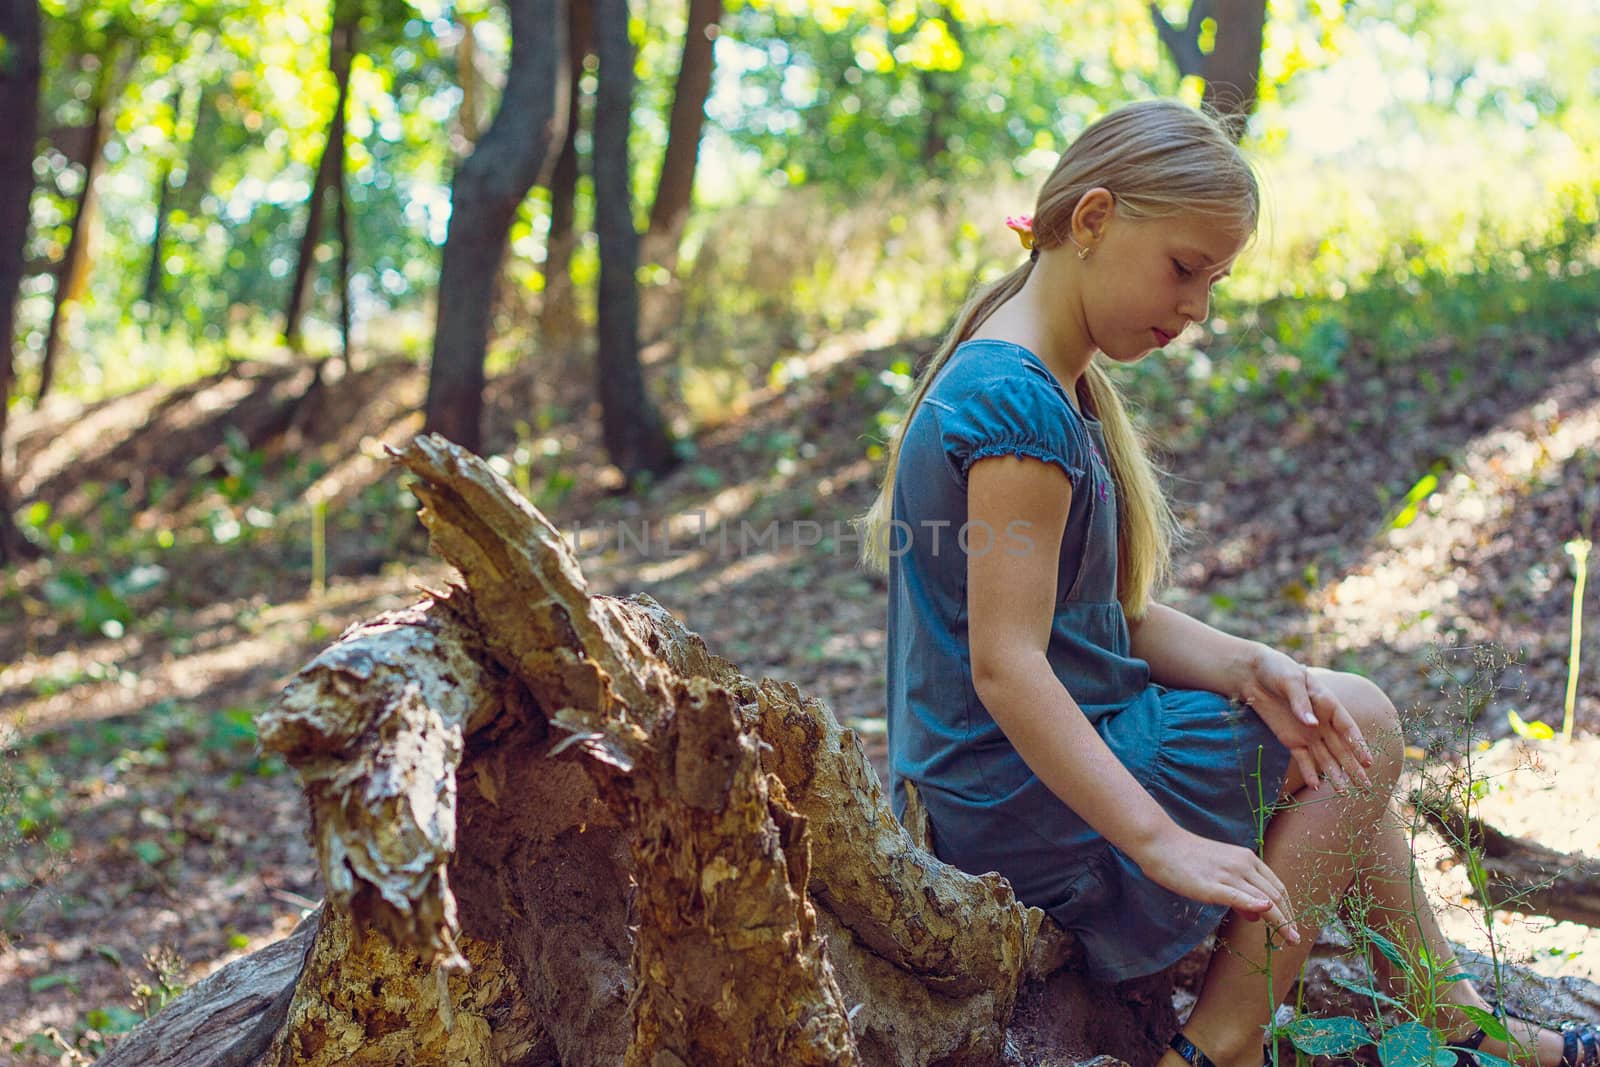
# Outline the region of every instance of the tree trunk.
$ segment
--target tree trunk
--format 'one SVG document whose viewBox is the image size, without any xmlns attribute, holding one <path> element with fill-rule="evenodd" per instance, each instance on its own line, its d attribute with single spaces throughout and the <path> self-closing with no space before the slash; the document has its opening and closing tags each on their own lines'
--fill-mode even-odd
<svg viewBox="0 0 1600 1067">
<path fill-rule="evenodd" d="M 1257 103 L 1266 10 L 1266 0 L 1216 0 L 1217 33 L 1213 49 L 1207 54 L 1203 74 L 1206 84 L 1202 103 L 1220 117 L 1237 141 L 1242 137 L 1247 122 Z"/>
<path fill-rule="evenodd" d="M 22 536 L 13 519 L 13 503 L 5 461 L 7 416 L 13 379 L 16 336 L 15 310 L 23 273 L 30 204 L 34 181 L 32 168 L 38 133 L 41 62 L 41 21 L 37 0 L 15 0 L 0 7 L 0 40 L 6 41 L 7 60 L 0 64 L 0 113 L 9 117 L 12 150 L 0 154 L 0 566 L 9 566 L 37 554 L 36 548 Z"/>
<path fill-rule="evenodd" d="M 1153 0 L 1148 7 L 1159 36 L 1183 76 L 1197 76 L 1205 81 L 1203 105 L 1215 113 L 1237 141 L 1242 137 L 1247 120 L 1256 106 L 1266 10 L 1266 0 L 1193 0 L 1184 29 L 1179 30 L 1166 21 L 1157 3 Z M 1205 20 L 1215 19 L 1215 37 L 1210 51 L 1202 51 L 1199 41 Z"/>
<path fill-rule="evenodd" d="M 677 459 L 659 413 L 650 398 L 639 355 L 639 315 L 637 275 L 639 240 L 633 219 L 628 142 L 631 122 L 634 51 L 629 37 L 627 0 L 597 0 L 595 7 L 595 37 L 600 66 L 594 120 L 594 179 L 597 233 L 601 263 L 599 283 L 597 386 L 602 409 L 603 439 L 611 461 L 630 478 L 640 473 L 661 474 L 676 466 Z"/>
<path fill-rule="evenodd" d="M 341 148 L 333 181 L 333 191 L 336 198 L 336 228 L 339 247 L 337 287 L 342 364 L 345 371 L 352 370 L 352 316 L 350 298 L 350 280 L 352 267 L 351 228 L 349 216 L 350 201 L 347 176 L 347 155 Z"/>
<path fill-rule="evenodd" d="M 94 204 L 93 191 L 106 134 L 107 115 L 115 74 L 117 46 L 113 46 L 106 55 L 98 57 L 101 63 L 89 103 L 91 117 L 88 127 L 88 143 L 84 153 L 82 186 L 77 197 L 71 232 L 59 271 L 52 312 L 47 329 L 35 401 L 43 401 L 53 384 L 65 315 L 81 289 L 88 266 L 85 252 Z"/>
<path fill-rule="evenodd" d="M 576 141 L 581 122 L 581 78 L 585 58 L 592 50 L 593 29 L 590 0 L 568 0 L 569 33 L 568 46 L 569 91 L 567 129 L 549 181 L 551 212 L 544 268 L 544 296 L 540 316 L 541 334 L 547 349 L 565 348 L 577 342 L 579 320 L 570 270 L 571 258 L 577 243 L 575 228 L 575 203 L 580 164 Z"/>
<path fill-rule="evenodd" d="M 154 224 L 146 275 L 141 298 L 150 320 L 154 320 L 158 310 L 158 302 L 163 294 L 164 260 L 163 246 L 172 190 L 171 182 L 176 163 L 170 155 L 162 162 L 156 179 L 157 189 L 157 201 L 154 211 Z M 169 103 L 175 132 L 181 125 L 183 106 L 183 91 L 181 87 L 172 90 Z"/>
<path fill-rule="evenodd" d="M 462 36 L 456 53 L 457 79 L 461 89 L 462 97 L 457 113 L 458 128 L 463 141 L 469 145 L 477 141 L 480 131 L 480 123 L 478 118 L 481 80 L 477 67 L 474 22 L 461 20 Z"/>
<path fill-rule="evenodd" d="M 529 189 L 543 179 L 552 144 L 565 136 L 567 78 L 564 0 L 507 0 L 511 18 L 512 54 L 507 80 L 495 119 L 458 170 L 452 185 L 452 210 L 439 279 L 438 312 L 424 426 L 474 451 L 480 447 L 485 353 L 489 333 L 491 301 L 510 226 Z"/>
<path fill-rule="evenodd" d="M 927 124 L 923 140 L 922 156 L 923 164 L 931 169 L 948 150 L 950 135 L 955 125 L 956 102 L 965 77 L 961 71 L 922 71 L 919 79 Z M 962 44 L 961 24 L 948 4 L 938 5 L 939 16 L 946 24 L 949 34 L 958 45 Z"/>
<path fill-rule="evenodd" d="M 330 34 L 330 67 L 337 84 L 336 102 L 328 125 L 327 136 L 307 204 L 307 220 L 290 286 L 283 333 L 285 344 L 295 352 L 302 352 L 301 322 L 310 292 L 316 249 L 321 243 L 324 204 L 329 190 L 337 188 L 336 194 L 342 201 L 346 118 L 350 79 L 355 54 L 357 19 L 348 15 L 341 21 L 336 21 Z"/>
<path fill-rule="evenodd" d="M 658 184 L 643 245 L 643 260 L 675 271 L 680 238 L 690 207 L 706 104 L 712 82 L 715 38 L 723 7 L 722 0 L 690 0 L 682 58 L 669 121 L 668 138 Z"/>
<path fill-rule="evenodd" d="M 1076 943 L 993 872 L 976 878 L 939 862 L 894 816 L 859 740 L 824 705 L 782 682 L 746 678 L 649 597 L 591 596 L 565 537 L 482 462 L 436 437 L 422 437 L 398 456 L 415 475 L 434 549 L 459 569 L 464 585 L 352 629 L 301 671 L 258 722 L 262 746 L 285 756 L 301 776 L 328 895 L 313 949 L 296 979 L 281 1031 L 253 1046 L 270 1067 L 361 1067 L 407 1063 L 528 1065 L 998 1064 L 1151 1062 L 1176 1023 L 1171 972 L 1112 987 L 1089 982 L 1078 973 Z M 1303 981 L 1303 1011 L 1359 1014 L 1361 997 L 1340 984 L 1364 977 L 1353 949 L 1332 930 L 1321 939 Z M 261 983 L 231 982 L 232 994 L 189 994 L 128 1037 L 156 1048 L 144 1033 L 175 1019 L 237 1018 L 252 1029 L 280 999 Z M 1517 987 L 1547 1014 L 1593 1017 L 1600 991 L 1585 982 L 1530 979 Z M 216 1061 L 181 1054 L 138 1060 L 146 1067 L 199 1067 Z"/>
</svg>

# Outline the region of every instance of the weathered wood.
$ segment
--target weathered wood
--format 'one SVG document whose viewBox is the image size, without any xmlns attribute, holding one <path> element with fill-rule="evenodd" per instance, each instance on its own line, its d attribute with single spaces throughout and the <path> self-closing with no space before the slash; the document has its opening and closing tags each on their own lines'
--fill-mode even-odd
<svg viewBox="0 0 1600 1067">
<path fill-rule="evenodd" d="M 225 966 L 194 985 L 155 1016 L 133 1029 L 97 1062 L 98 1067 L 247 1067 L 257 1062 L 284 1021 L 320 924 L 321 911 L 305 919 L 289 937 Z"/>
</svg>

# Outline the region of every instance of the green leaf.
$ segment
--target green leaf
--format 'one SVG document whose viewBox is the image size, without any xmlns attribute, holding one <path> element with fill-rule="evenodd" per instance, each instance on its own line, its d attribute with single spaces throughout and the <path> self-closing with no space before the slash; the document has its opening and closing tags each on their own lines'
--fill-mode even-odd
<svg viewBox="0 0 1600 1067">
<path fill-rule="evenodd" d="M 31 993 L 41 993 L 57 987 L 70 986 L 75 992 L 78 984 L 75 976 L 65 973 L 53 973 L 35 977 L 29 981 L 28 988 Z"/>
<path fill-rule="evenodd" d="M 1363 927 L 1362 932 L 1385 958 L 1408 973 L 1412 970 L 1409 962 L 1396 945 L 1386 937 L 1369 927 Z"/>
<path fill-rule="evenodd" d="M 1381 1002 L 1398 1008 L 1404 1006 L 1397 999 L 1379 990 L 1374 986 L 1338 976 L 1330 976 L 1335 984 L 1360 995 L 1374 999 Z"/>
<path fill-rule="evenodd" d="M 138 858 L 153 866 L 159 864 L 165 857 L 165 852 L 157 842 L 145 838 L 132 843 L 131 849 Z"/>
<path fill-rule="evenodd" d="M 1491 1038 L 1501 1041 L 1509 1041 L 1509 1032 L 1505 1025 L 1490 1011 L 1467 1005 L 1457 1005 L 1458 1009 L 1466 1015 Z"/>
<path fill-rule="evenodd" d="M 1538 720 L 1531 722 L 1526 721 L 1514 710 L 1507 710 L 1508 721 L 1514 732 L 1521 737 L 1538 740 L 1549 740 L 1554 738 L 1556 731 L 1548 724 Z"/>
<path fill-rule="evenodd" d="M 1484 1067 L 1516 1067 L 1510 1061 L 1478 1049 L 1462 1049 L 1469 1053 L 1476 1063 Z M 1455 1062 L 1453 1048 L 1449 1052 L 1452 1057 L 1451 1063 Z"/>
<path fill-rule="evenodd" d="M 1451 1067 L 1455 1062 L 1455 1054 L 1439 1044 L 1433 1031 L 1419 1023 L 1408 1020 L 1384 1032 L 1378 1043 L 1379 1058 L 1384 1067 Z"/>
<path fill-rule="evenodd" d="M 1311 1055 L 1344 1055 L 1372 1042 L 1370 1035 L 1364 1026 L 1356 1019 L 1346 1016 L 1325 1018 L 1303 1015 L 1281 1029 L 1299 1050 Z"/>
</svg>

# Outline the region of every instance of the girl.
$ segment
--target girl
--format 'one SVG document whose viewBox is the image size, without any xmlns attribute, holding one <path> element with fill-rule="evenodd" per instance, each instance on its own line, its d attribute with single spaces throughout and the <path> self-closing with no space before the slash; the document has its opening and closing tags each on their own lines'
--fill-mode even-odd
<svg viewBox="0 0 1600 1067">
<path fill-rule="evenodd" d="M 1135 362 L 1207 316 L 1209 294 L 1254 232 L 1260 199 L 1251 169 L 1215 120 L 1173 101 L 1132 104 L 1096 122 L 1069 147 L 1042 188 L 1030 226 L 1019 224 L 1031 259 L 971 299 L 918 383 L 877 500 L 863 520 L 867 561 L 889 574 L 888 732 L 892 804 L 903 818 L 909 781 L 925 803 L 938 856 L 971 872 L 1000 871 L 1023 901 L 1043 908 L 1084 943 L 1091 976 L 1117 982 L 1167 968 L 1223 923 L 1195 1010 L 1160 1062 L 1165 1067 L 1258 1064 L 1263 1031 L 1315 942 L 1317 922 L 1347 895 L 1364 902 L 1361 921 L 1404 945 L 1426 944 L 1435 960 L 1452 959 L 1427 903 L 1413 900 L 1412 855 L 1388 803 L 1402 762 L 1402 738 L 1392 703 L 1364 678 L 1304 667 L 1284 653 L 1225 634 L 1151 599 L 1167 564 L 1175 526 L 1154 470 L 1104 365 Z M 1557 1032 L 1519 1021 L 1511 1025 L 1516 1063 L 1600 1067 L 1594 1028 Z M 1457 1045 L 1512 1055 L 1450 1007 L 1435 1022 Z M 1487 1007 L 1471 981 L 1452 981 L 1440 991 L 1451 1003 Z M 1395 997 L 1417 996 L 1383 973 Z"/>
</svg>

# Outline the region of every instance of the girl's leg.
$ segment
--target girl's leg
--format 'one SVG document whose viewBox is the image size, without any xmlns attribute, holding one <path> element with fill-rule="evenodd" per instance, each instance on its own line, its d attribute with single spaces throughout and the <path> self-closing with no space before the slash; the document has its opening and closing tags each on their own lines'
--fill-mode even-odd
<svg viewBox="0 0 1600 1067">
<path fill-rule="evenodd" d="M 1455 973 L 1454 951 L 1442 933 L 1416 873 L 1406 829 L 1393 809 L 1386 812 L 1378 829 L 1371 863 L 1358 873 L 1353 896 L 1347 903 L 1347 915 L 1353 922 L 1373 928 L 1415 958 L 1416 945 L 1426 945 L 1430 958 L 1440 962 L 1437 972 L 1441 976 Z M 1488 1037 L 1480 1044 L 1483 1051 L 1526 1065 L 1555 1065 L 1561 1060 L 1562 1040 L 1558 1033 L 1516 1020 L 1508 1020 L 1508 1029 L 1521 1047 L 1508 1050 L 1506 1043 Z M 1419 1017 L 1424 1011 L 1425 991 L 1411 988 L 1404 974 L 1378 952 L 1371 952 L 1372 968 L 1385 992 L 1409 1006 Z M 1443 983 L 1435 995 L 1446 1004 L 1489 1008 L 1473 981 Z M 1434 1020 L 1425 1020 L 1453 1039 L 1464 1039 L 1477 1028 L 1464 1014 L 1445 1006 Z"/>
<path fill-rule="evenodd" d="M 1307 787 L 1292 764 L 1284 793 L 1293 803 L 1272 818 L 1265 836 L 1263 857 L 1283 882 L 1296 909 L 1301 942 L 1272 949 L 1269 960 L 1267 924 L 1249 921 L 1232 912 L 1224 922 L 1195 1007 L 1183 1031 L 1219 1067 L 1255 1067 L 1260 1064 L 1264 1029 L 1301 970 L 1320 928 L 1319 916 L 1331 915 L 1359 867 L 1367 865 L 1377 843 L 1374 832 L 1397 780 L 1403 755 L 1397 716 L 1391 704 L 1372 683 L 1350 675 L 1325 676 L 1360 728 L 1375 758 L 1369 772 L 1374 788 L 1355 786 L 1343 795 L 1326 779 L 1316 790 Z M 1162 1067 L 1184 1067 L 1182 1059 L 1169 1050 L 1160 1061 Z"/>
<path fill-rule="evenodd" d="M 1259 1060 L 1263 1029 L 1298 975 L 1319 927 L 1316 917 L 1328 915 L 1332 904 L 1402 946 L 1426 945 L 1441 974 L 1453 973 L 1454 956 L 1419 883 L 1404 826 L 1387 802 L 1401 767 L 1403 743 L 1393 707 L 1373 684 L 1350 674 L 1322 675 L 1356 719 L 1377 760 L 1369 772 L 1375 787 L 1339 797 L 1326 781 L 1315 791 L 1307 789 L 1293 765 L 1283 794 L 1294 803 L 1270 822 L 1264 856 L 1285 884 L 1302 917 L 1297 923 L 1303 942 L 1273 951 L 1270 982 L 1266 968 L 1266 927 L 1230 915 L 1219 934 L 1218 945 L 1185 1033 L 1221 1067 L 1253 1067 Z M 1561 1036 L 1512 1019 L 1508 1027 L 1519 1048 L 1487 1037 L 1480 1048 L 1523 1065 L 1550 1067 L 1561 1062 Z M 1417 994 L 1382 956 L 1374 952 L 1374 969 L 1389 994 L 1419 1010 Z M 1446 983 L 1438 994 L 1446 1003 L 1488 1007 L 1472 981 Z M 1434 1023 L 1452 1038 L 1464 1038 L 1476 1028 L 1463 1014 L 1443 1007 Z M 1170 1050 L 1160 1060 L 1162 1067 L 1186 1067 Z M 1356 889 L 1354 900 L 1343 900 L 1347 887 Z"/>
</svg>

